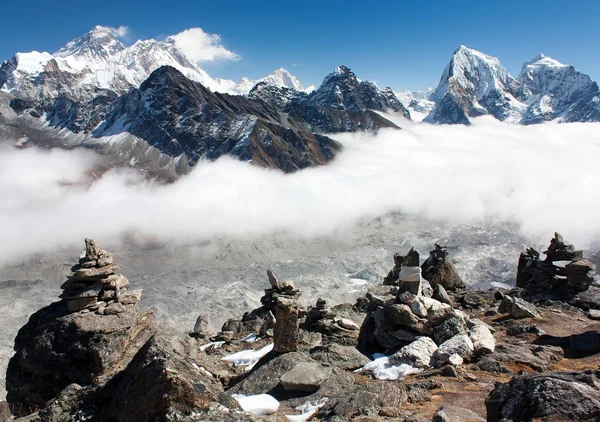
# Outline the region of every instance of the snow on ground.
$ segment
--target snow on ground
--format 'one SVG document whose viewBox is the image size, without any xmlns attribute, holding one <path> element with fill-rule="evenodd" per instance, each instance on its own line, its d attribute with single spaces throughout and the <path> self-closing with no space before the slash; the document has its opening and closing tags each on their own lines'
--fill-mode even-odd
<svg viewBox="0 0 600 422">
<path fill-rule="evenodd" d="M 366 371 L 371 372 L 376 379 L 381 380 L 403 380 L 405 376 L 421 372 L 423 369 L 418 369 L 406 364 L 396 365 L 392 365 L 389 360 L 390 356 L 379 354 L 373 354 L 373 360 L 361 368 L 354 371 L 357 372 L 361 372 Z"/>
<path fill-rule="evenodd" d="M 249 396 L 239 394 L 233 396 L 238 402 L 243 410 L 258 415 L 268 415 L 276 412 L 279 408 L 279 402 L 275 398 L 268 394 L 264 394 Z"/>
<path fill-rule="evenodd" d="M 226 356 L 222 357 L 221 359 L 226 361 L 231 362 L 236 366 L 244 366 L 246 371 L 250 371 L 258 362 L 259 360 L 273 350 L 274 344 L 270 344 L 258 350 L 251 349 L 251 350 L 242 351 Z"/>
</svg>

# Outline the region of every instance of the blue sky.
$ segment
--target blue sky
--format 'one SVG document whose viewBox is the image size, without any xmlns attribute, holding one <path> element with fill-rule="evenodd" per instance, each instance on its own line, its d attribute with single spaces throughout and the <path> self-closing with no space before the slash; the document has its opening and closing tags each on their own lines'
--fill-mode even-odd
<svg viewBox="0 0 600 422">
<path fill-rule="evenodd" d="M 70 40 L 98 25 L 129 27 L 126 42 L 150 38 L 162 38 L 193 27 L 200 27 L 206 32 L 220 35 L 224 46 L 242 57 L 239 61 L 217 60 L 200 64 L 211 76 L 237 80 L 241 77 L 260 78 L 282 65 L 297 76 L 305 86 L 319 84 L 324 76 L 340 64 L 348 65 L 362 79 L 374 80 L 381 86 L 390 86 L 395 89 L 421 89 L 436 85 L 454 49 L 463 44 L 499 58 L 513 76 L 517 75 L 523 63 L 541 52 L 588 74 L 596 81 L 600 80 L 599 30 L 600 2 L 591 0 L 530 2 L 526 1 L 400 1 L 368 2 L 328 0 L 276 1 L 166 1 L 148 0 L 138 2 L 119 0 L 29 0 L 16 2 L 3 2 L 3 21 L 0 27 L 0 58 L 8 58 L 18 51 L 54 51 Z"/>
</svg>

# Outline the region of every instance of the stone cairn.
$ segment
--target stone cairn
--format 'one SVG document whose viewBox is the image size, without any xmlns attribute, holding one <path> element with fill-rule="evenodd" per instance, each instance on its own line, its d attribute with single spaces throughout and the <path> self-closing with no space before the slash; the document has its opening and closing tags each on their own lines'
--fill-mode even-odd
<svg viewBox="0 0 600 422">
<path fill-rule="evenodd" d="M 519 260 L 517 273 L 516 286 L 530 290 L 545 291 L 549 290 L 579 292 L 587 290 L 595 279 L 593 273 L 597 266 L 590 261 L 583 259 L 582 251 L 576 250 L 574 246 L 564 240 L 560 233 L 556 233 L 545 253 L 546 259 L 540 260 L 540 253 L 531 247 L 521 253 Z"/>
<path fill-rule="evenodd" d="M 394 267 L 390 272 L 383 282 L 384 285 L 395 285 L 399 286 L 399 293 L 408 292 L 418 296 L 422 294 L 421 270 L 419 266 L 419 253 L 413 247 L 406 255 L 394 254 Z"/>
<path fill-rule="evenodd" d="M 299 335 L 299 298 L 301 294 L 292 281 L 279 282 L 271 270 L 268 270 L 267 273 L 271 288 L 265 290 L 265 295 L 261 298 L 261 302 L 265 308 L 275 311 L 274 344 L 274 351 L 280 353 L 296 351 L 298 347 Z"/>
<path fill-rule="evenodd" d="M 494 351 L 495 343 L 490 328 L 481 322 L 470 318 L 461 311 L 448 304 L 420 293 L 420 282 L 414 281 L 407 282 L 402 279 L 406 267 L 411 268 L 410 277 L 421 272 L 413 269 L 418 267 L 418 253 L 412 249 L 400 262 L 401 254 L 394 257 L 395 267 L 389 274 L 386 283 L 398 273 L 398 280 L 392 285 L 372 286 L 366 296 L 368 300 L 367 315 L 363 323 L 358 340 L 358 348 L 364 353 L 383 352 L 393 356 L 389 359 L 395 363 L 404 363 L 423 368 L 439 366 L 449 363 L 455 365 L 460 364 L 473 358 Z M 401 261 L 399 272 L 397 267 Z"/>
<path fill-rule="evenodd" d="M 70 312 L 87 312 L 94 311 L 98 314 L 106 315 L 122 313 L 126 310 L 125 305 L 135 305 L 141 297 L 142 290 L 127 291 L 128 280 L 125 276 L 115 273 L 121 268 L 114 261 L 112 254 L 100 249 L 96 241 L 92 239 L 85 239 L 86 250 L 82 252 L 78 263 L 71 268 L 71 272 L 67 276 L 67 280 L 61 286 L 63 293 L 59 296 L 66 305 Z"/>
<path fill-rule="evenodd" d="M 445 290 L 449 291 L 465 287 L 465 285 L 458 273 L 452 261 L 449 257 L 446 247 L 435 244 L 435 249 L 431 251 L 429 256 L 421 267 L 423 277 L 433 286 L 441 285 Z"/>
</svg>

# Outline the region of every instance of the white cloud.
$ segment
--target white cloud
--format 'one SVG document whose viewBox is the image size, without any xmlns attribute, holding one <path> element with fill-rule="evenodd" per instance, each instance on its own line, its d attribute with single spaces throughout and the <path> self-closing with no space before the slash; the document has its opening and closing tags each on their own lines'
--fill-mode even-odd
<svg viewBox="0 0 600 422">
<path fill-rule="evenodd" d="M 376 135 L 362 133 L 336 135 L 346 149 L 329 165 L 285 175 L 277 171 L 263 169 L 226 157 L 214 162 L 200 162 L 189 175 L 170 185 L 160 185 L 145 180 L 135 171 L 111 170 L 95 181 L 89 175 L 96 164 L 96 157 L 87 151 L 53 151 L 4 149 L 0 151 L 0 261 L 15 259 L 27 253 L 48 251 L 59 245 L 77 248 L 85 236 L 96 237 L 103 244 L 115 243 L 126 233 L 174 244 L 210 240 L 222 235 L 247 238 L 278 232 L 300 237 L 311 237 L 346 229 L 359 221 L 385 215 L 390 212 L 402 212 L 431 222 L 421 228 L 427 231 L 441 222 L 449 224 L 481 225 L 490 220 L 517 223 L 522 235 L 536 244 L 545 244 L 556 230 L 579 247 L 597 244 L 600 237 L 600 194 L 600 167 L 597 162 L 600 155 L 600 124 L 585 123 L 521 126 L 503 123 L 485 117 L 476 120 L 471 127 L 404 124 L 402 131 L 382 130 Z"/>
<path fill-rule="evenodd" d="M 126 26 L 120 26 L 116 28 L 112 27 L 108 27 L 113 35 L 114 36 L 118 38 L 125 38 L 129 32 L 129 28 Z"/>
<path fill-rule="evenodd" d="M 205 32 L 200 28 L 190 28 L 179 33 L 168 37 L 167 40 L 173 42 L 179 50 L 185 54 L 187 58 L 194 62 L 202 62 L 220 60 L 237 61 L 241 59 L 239 55 L 225 48 L 222 43 L 221 37 L 217 34 L 210 34 Z"/>
</svg>

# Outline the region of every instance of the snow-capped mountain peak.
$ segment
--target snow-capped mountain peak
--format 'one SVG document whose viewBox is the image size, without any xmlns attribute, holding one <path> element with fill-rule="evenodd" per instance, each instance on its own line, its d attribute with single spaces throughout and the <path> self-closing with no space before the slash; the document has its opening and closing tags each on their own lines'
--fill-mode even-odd
<svg viewBox="0 0 600 422">
<path fill-rule="evenodd" d="M 499 119 L 504 120 L 518 121 L 524 106 L 515 98 L 518 92 L 519 84 L 507 71 L 496 57 L 489 56 L 478 51 L 462 45 L 455 50 L 451 59 L 443 73 L 436 91 L 432 94 L 431 99 L 436 102 L 436 106 L 426 120 L 430 122 L 447 123 L 469 123 L 469 118 L 485 114 L 490 114 Z"/>
<path fill-rule="evenodd" d="M 297 91 L 303 91 L 304 88 L 298 79 L 292 75 L 285 68 L 281 67 L 272 73 L 259 81 L 267 83 L 278 87 L 284 87 L 293 89 Z"/>
<path fill-rule="evenodd" d="M 241 95 L 246 95 L 259 83 L 263 82 L 270 86 L 281 88 L 287 88 L 302 92 L 311 92 L 306 90 L 297 78 L 292 75 L 289 71 L 282 67 L 281 67 L 265 77 L 256 80 L 252 80 L 244 76 L 230 91 L 231 93 Z"/>
<path fill-rule="evenodd" d="M 106 27 L 96 26 L 94 29 L 84 35 L 69 42 L 63 47 L 53 54 L 54 57 L 75 57 L 80 56 L 89 59 L 98 59 L 109 60 L 116 55 L 126 49 L 125 45 L 115 38 L 111 29 Z"/>
</svg>

